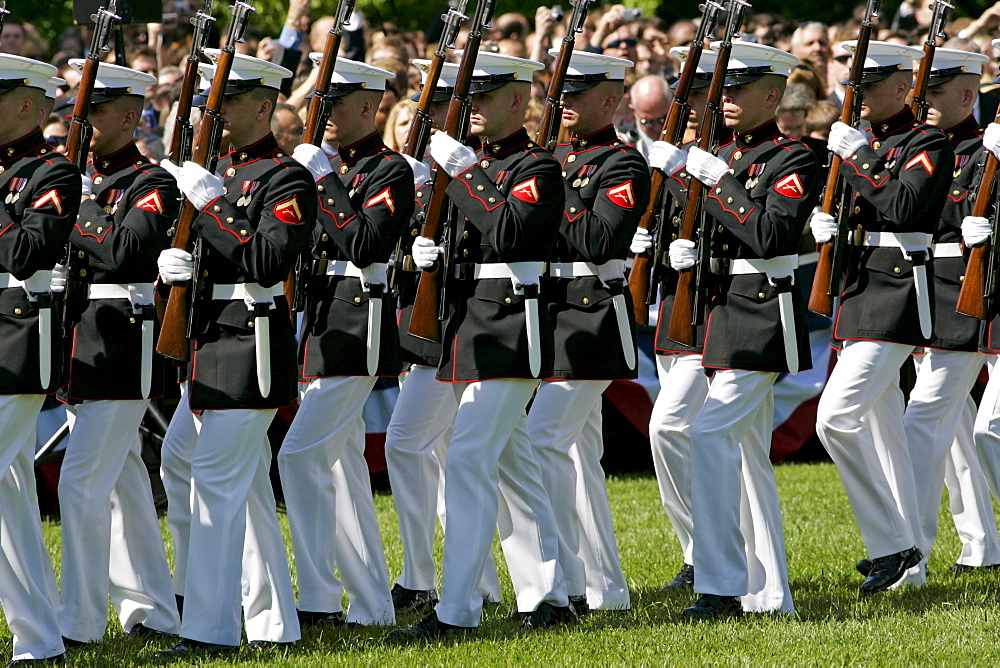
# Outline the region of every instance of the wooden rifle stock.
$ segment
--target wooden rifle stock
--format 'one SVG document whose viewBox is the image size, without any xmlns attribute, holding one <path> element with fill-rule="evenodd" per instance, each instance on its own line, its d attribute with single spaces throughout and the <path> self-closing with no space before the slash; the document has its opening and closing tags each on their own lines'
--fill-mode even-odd
<svg viewBox="0 0 1000 668">
<path fill-rule="evenodd" d="M 234 58 L 236 42 L 241 41 L 252 6 L 242 0 L 238 0 L 233 6 L 233 18 L 226 46 L 221 50 L 205 110 L 201 120 L 192 158 L 193 162 L 204 167 L 208 166 L 212 158 L 219 150 L 218 140 L 221 135 L 216 128 L 224 122 L 220 112 Z M 157 352 L 167 357 L 184 362 L 189 360 L 189 327 L 191 282 L 172 284 L 157 344 Z M 190 201 L 185 201 L 176 225 L 172 247 L 190 252 L 193 244 L 192 223 L 199 212 Z M 197 281 L 201 277 L 195 276 L 193 280 Z"/>
<path fill-rule="evenodd" d="M 855 49 L 841 112 L 840 122 L 853 126 L 857 121 L 857 111 L 865 59 L 873 28 L 873 20 L 878 17 L 879 0 L 869 0 L 864 21 L 862 23 Z M 837 251 L 837 236 L 831 241 L 818 245 L 819 256 L 807 306 L 810 311 L 830 318 L 833 314 L 833 303 L 834 293 L 839 289 L 840 277 L 834 275 Z M 843 160 L 836 154 L 832 152 L 823 199 L 822 212 L 829 215 L 838 214 L 845 217 L 847 212 L 837 211 L 837 198 L 841 183 L 840 168 Z"/>
<path fill-rule="evenodd" d="M 479 0 L 471 29 L 467 38 L 456 78 L 455 90 L 448 111 L 443 131 L 460 142 L 468 122 L 469 104 L 469 95 L 476 57 L 481 43 L 483 28 L 489 28 L 494 6 L 494 0 Z M 419 279 L 408 331 L 413 336 L 437 343 L 441 341 L 441 334 L 439 317 L 441 302 L 442 271 L 443 261 L 430 268 L 422 271 Z M 441 234 L 447 199 L 446 190 L 451 179 L 442 168 L 437 168 L 434 174 L 432 194 L 426 210 L 421 236 L 439 242 Z"/>
<path fill-rule="evenodd" d="M 728 17 L 724 39 L 719 47 L 715 68 L 710 85 L 698 143 L 699 148 L 711 152 L 715 133 L 716 117 L 719 112 L 726 73 L 731 53 L 733 36 L 740 30 L 744 9 L 750 6 L 741 0 L 730 0 L 727 4 Z M 694 323 L 697 315 L 694 310 L 695 298 L 695 280 L 697 267 L 678 272 L 677 285 L 667 335 L 672 340 L 688 346 L 695 345 Z M 689 185 L 683 220 L 679 238 L 697 242 L 701 202 L 704 186 L 699 180 L 692 177 Z M 699 243 L 708 243 L 703 238 Z"/>
<path fill-rule="evenodd" d="M 703 15 L 696 35 L 689 48 L 660 139 L 676 145 L 681 141 L 690 111 L 688 97 L 704 47 L 705 39 L 711 36 L 722 8 L 712 0 L 707 0 L 703 8 Z M 628 278 L 628 287 L 632 298 L 635 320 L 638 325 L 648 325 L 649 319 L 648 300 L 654 250 L 635 256 Z M 651 230 L 663 208 L 663 191 L 665 176 L 661 170 L 653 169 L 651 175 L 651 193 L 647 208 L 639 222 L 638 229 Z M 664 220 L 659 224 L 667 224 Z"/>
<path fill-rule="evenodd" d="M 970 249 L 966 268 L 956 307 L 958 313 L 984 320 L 989 319 L 988 297 L 986 288 L 989 271 L 989 261 L 990 253 L 997 253 L 996 246 L 985 244 Z M 971 215 L 985 218 L 992 208 L 994 197 L 994 187 L 999 161 L 991 152 L 987 151 L 987 157 Z M 997 219 L 994 214 L 994 232 L 993 236 L 995 244 Z M 1000 111 L 994 122 L 1000 123 Z"/>
</svg>

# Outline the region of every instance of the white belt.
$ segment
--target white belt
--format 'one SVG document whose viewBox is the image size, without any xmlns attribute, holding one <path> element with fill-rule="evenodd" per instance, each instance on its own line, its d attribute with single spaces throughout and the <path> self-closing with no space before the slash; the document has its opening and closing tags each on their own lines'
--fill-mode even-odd
<svg viewBox="0 0 1000 668">
<path fill-rule="evenodd" d="M 247 297 L 246 284 L 242 283 L 236 284 L 217 284 L 213 286 L 212 300 L 245 300 Z M 271 296 L 275 297 L 283 295 L 283 284 L 279 282 L 270 288 L 262 288 L 270 291 Z"/>
<path fill-rule="evenodd" d="M 351 262 L 344 260 L 338 260 L 336 261 L 329 261 L 327 266 L 326 273 L 327 276 L 347 276 L 361 278 L 361 269 Z"/>
<path fill-rule="evenodd" d="M 514 279 L 515 275 L 507 263 L 487 263 L 485 264 L 475 264 L 473 278 L 478 279 Z M 516 263 L 525 270 L 520 275 L 532 274 L 537 277 L 542 275 L 545 267 L 545 262 L 522 262 Z"/>
<path fill-rule="evenodd" d="M 92 300 L 121 299 L 131 299 L 130 292 L 128 284 L 90 284 L 88 287 L 88 298 Z M 144 294 L 152 294 L 153 288 L 152 282 L 145 284 L 136 284 Z"/>
<path fill-rule="evenodd" d="M 958 242 L 951 242 L 947 243 L 935 243 L 932 247 L 932 251 L 935 258 L 944 258 L 963 257 L 962 248 L 962 243 Z"/>
<path fill-rule="evenodd" d="M 557 278 L 572 278 L 594 276 L 602 277 L 605 281 L 614 278 L 624 278 L 624 268 L 625 262 L 621 260 L 611 260 L 603 264 L 598 265 L 590 262 L 548 263 L 548 275 Z"/>
<path fill-rule="evenodd" d="M 7 288 L 20 287 L 24 287 L 24 283 L 21 279 L 16 279 L 11 273 L 0 273 L 0 289 Z"/>
<path fill-rule="evenodd" d="M 929 248 L 932 244 L 932 234 L 912 232 L 908 233 L 866 232 L 864 244 L 867 246 L 880 247 L 897 247 L 904 250 L 911 249 Z"/>
<path fill-rule="evenodd" d="M 799 255 L 791 255 L 779 256 L 769 259 L 735 259 L 730 261 L 730 275 L 754 274 L 782 274 L 787 275 L 799 267 Z"/>
</svg>

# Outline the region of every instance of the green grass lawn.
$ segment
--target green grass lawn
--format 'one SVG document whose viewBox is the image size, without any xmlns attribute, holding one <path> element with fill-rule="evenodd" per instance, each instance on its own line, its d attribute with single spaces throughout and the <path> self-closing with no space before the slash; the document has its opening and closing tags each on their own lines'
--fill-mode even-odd
<svg viewBox="0 0 1000 668">
<path fill-rule="evenodd" d="M 290 652 L 245 650 L 225 661 L 204 659 L 199 665 L 302 666 L 331 665 L 505 665 L 826 664 L 945 664 L 984 665 L 997 663 L 1000 653 L 1000 571 L 957 576 L 946 574 L 960 549 L 949 514 L 941 514 L 941 537 L 931 558 L 929 584 L 923 588 L 908 588 L 861 601 L 856 593 L 862 578 L 854 571 L 853 563 L 865 553 L 837 473 L 831 464 L 779 466 L 777 476 L 784 517 L 792 589 L 798 613 L 793 616 L 752 615 L 720 623 L 687 623 L 678 613 L 694 599 L 690 593 L 660 593 L 682 564 L 677 543 L 664 516 L 652 475 L 610 479 L 609 488 L 623 565 L 632 589 L 633 609 L 628 613 L 595 613 L 571 626 L 525 634 L 511 618 L 513 594 L 504 568 L 501 572 L 505 601 L 485 614 L 479 633 L 470 639 L 401 647 L 383 644 L 384 629 L 308 631 L 297 649 Z M 115 621 L 99 647 L 71 654 L 70 664 L 84 666 L 140 665 L 149 663 L 154 647 L 126 639 Z M 391 577 L 399 573 L 402 555 L 394 507 L 388 494 L 376 499 Z M 48 525 L 46 536 L 58 572 L 59 526 Z M 10 656 L 10 635 L 3 626 L 4 650 Z M 398 620 L 408 625 L 418 620 L 410 614 Z M 494 546 L 499 565 L 503 563 L 498 546 Z"/>
</svg>

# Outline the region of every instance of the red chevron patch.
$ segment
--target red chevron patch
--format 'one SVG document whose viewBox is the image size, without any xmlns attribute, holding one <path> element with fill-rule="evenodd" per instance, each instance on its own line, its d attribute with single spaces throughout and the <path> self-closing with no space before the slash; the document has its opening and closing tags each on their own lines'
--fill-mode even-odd
<svg viewBox="0 0 1000 668">
<path fill-rule="evenodd" d="M 365 204 L 365 208 L 370 208 L 379 203 L 384 203 L 389 211 L 390 215 L 394 215 L 396 210 L 396 206 L 392 197 L 390 188 L 387 186 L 377 195 L 369 199 Z"/>
<path fill-rule="evenodd" d="M 162 200 L 157 189 L 138 200 L 135 205 L 136 208 L 147 210 L 162 215 L 164 211 Z"/>
<path fill-rule="evenodd" d="M 906 163 L 902 171 L 906 171 L 915 166 L 922 166 L 929 175 L 932 175 L 934 171 L 934 167 L 926 151 L 923 151 Z"/>
<path fill-rule="evenodd" d="M 631 180 L 623 184 L 609 189 L 607 193 L 608 198 L 615 204 L 624 208 L 632 209 L 635 205 L 634 195 Z"/>
<path fill-rule="evenodd" d="M 779 180 L 775 185 L 775 191 L 782 195 L 791 198 L 801 198 L 804 194 L 804 187 L 800 177 L 796 172 Z"/>
<path fill-rule="evenodd" d="M 293 195 L 291 198 L 275 205 L 274 209 L 274 213 L 278 219 L 289 224 L 296 224 L 302 222 L 302 214 L 297 199 L 297 195 Z"/>
<path fill-rule="evenodd" d="M 41 196 L 33 203 L 31 208 L 36 209 L 41 208 L 47 204 L 52 204 L 58 215 L 62 215 L 63 211 L 63 205 L 56 189 L 51 189 Z"/>
<path fill-rule="evenodd" d="M 518 199 L 531 203 L 537 203 L 539 200 L 539 193 L 535 177 L 530 179 L 514 186 L 510 192 Z"/>
</svg>

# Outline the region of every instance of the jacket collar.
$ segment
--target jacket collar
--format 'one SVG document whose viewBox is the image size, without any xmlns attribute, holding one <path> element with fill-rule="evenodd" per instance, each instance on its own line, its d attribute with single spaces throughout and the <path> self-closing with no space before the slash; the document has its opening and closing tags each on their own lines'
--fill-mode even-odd
<svg viewBox="0 0 1000 668">
<path fill-rule="evenodd" d="M 744 133 L 735 134 L 734 138 L 739 149 L 745 149 L 774 139 L 782 135 L 775 121 L 772 119 L 757 127 Z"/>
<path fill-rule="evenodd" d="M 373 154 L 385 147 L 382 137 L 377 131 L 352 144 L 340 147 L 339 152 L 340 157 L 344 164 L 349 164 L 355 161 Z"/>
<path fill-rule="evenodd" d="M 954 146 L 965 140 L 980 134 L 978 124 L 972 114 L 955 126 L 946 130 L 945 131 L 953 146 Z"/>
<path fill-rule="evenodd" d="M 36 153 L 44 155 L 54 151 L 45 141 L 41 130 L 37 127 L 26 135 L 10 143 L 0 146 L 0 160 L 9 163 L 29 154 Z"/>
<path fill-rule="evenodd" d="M 607 126 L 590 134 L 575 136 L 571 143 L 572 147 L 576 151 L 590 147 L 612 145 L 620 140 L 612 125 Z"/>
<path fill-rule="evenodd" d="M 492 141 L 489 143 L 484 143 L 482 147 L 484 157 L 496 158 L 500 158 L 511 153 L 523 150 L 525 147 L 532 148 L 536 145 L 529 138 L 524 128 L 521 128 L 509 136 L 498 141 Z"/>
<path fill-rule="evenodd" d="M 273 134 L 269 133 L 264 137 L 256 142 L 247 146 L 240 148 L 231 150 L 225 157 L 230 158 L 234 166 L 245 164 L 270 156 L 276 153 L 280 153 L 279 158 L 284 155 Z"/>
<path fill-rule="evenodd" d="M 92 162 L 95 174 L 111 174 L 131 165 L 139 165 L 147 161 L 138 150 L 134 142 L 130 142 L 117 151 Z"/>
<path fill-rule="evenodd" d="M 894 134 L 911 127 L 916 119 L 909 107 L 907 105 L 898 113 L 876 124 L 872 124 L 871 129 L 873 135 L 875 139 L 881 139 Z"/>
</svg>

